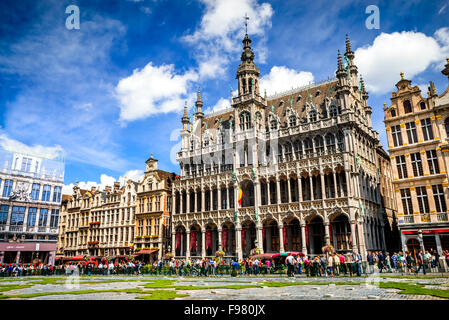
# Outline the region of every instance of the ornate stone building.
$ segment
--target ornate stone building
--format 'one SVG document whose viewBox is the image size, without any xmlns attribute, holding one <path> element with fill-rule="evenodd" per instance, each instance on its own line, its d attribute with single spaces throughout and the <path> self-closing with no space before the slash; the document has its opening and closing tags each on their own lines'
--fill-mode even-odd
<svg viewBox="0 0 449 320">
<path fill-rule="evenodd" d="M 180 178 L 173 184 L 172 229 L 172 252 L 176 257 L 211 256 L 219 249 L 224 250 L 227 257 L 244 257 L 254 248 L 266 253 L 290 251 L 301 251 L 312 255 L 321 253 L 323 245 L 332 244 L 340 252 L 359 251 L 365 258 L 367 250 L 385 248 L 379 190 L 378 158 L 375 151 L 379 144 L 378 133 L 371 128 L 371 108 L 368 104 L 368 95 L 358 73 L 349 39 L 346 40 L 345 64 L 338 52 L 336 78 L 268 97 L 260 93 L 259 82 L 260 72 L 255 63 L 250 38 L 245 34 L 240 64 L 237 70 L 238 95 L 234 98 L 231 91 L 231 103 L 228 109 L 205 116 L 202 111 L 203 102 L 199 90 L 192 121 L 189 119 L 186 106 L 182 117 L 181 150 L 177 156 L 181 171 Z"/>
<path fill-rule="evenodd" d="M 21 152 L 10 151 L 0 148 L 0 263 L 29 263 L 38 259 L 42 262 L 53 264 L 55 259 L 62 190 L 64 178 L 64 163 L 61 156 L 54 159 L 48 159 L 42 156 L 25 154 Z"/>
<path fill-rule="evenodd" d="M 152 261 L 155 259 L 161 259 L 164 254 L 171 244 L 170 215 L 171 217 L 171 187 L 176 175 L 162 170 L 159 170 L 157 166 L 158 161 L 151 156 L 146 162 L 146 166 L 145 175 L 142 181 L 138 184 L 137 195 L 137 205 L 134 246 L 136 254 L 142 255 L 141 259 L 148 261 Z"/>
<path fill-rule="evenodd" d="M 397 91 L 392 93 L 390 106 L 384 108 L 385 114 L 385 123 L 392 162 L 393 174 L 393 182 L 397 203 L 402 243 L 403 250 L 415 251 L 423 247 L 427 250 L 438 250 L 441 256 L 442 250 L 449 250 L 449 233 L 448 210 L 447 206 L 449 194 L 448 182 L 449 152 L 449 87 L 440 97 L 436 92 L 435 85 L 431 81 L 426 97 L 422 97 L 419 86 L 412 87 L 410 80 L 404 79 L 405 74 L 401 73 L 401 79 L 396 85 Z M 449 77 L 449 59 L 442 73 Z"/>
<path fill-rule="evenodd" d="M 93 187 L 89 190 L 83 190 L 79 188 L 78 184 L 74 187 L 72 196 L 63 203 L 62 220 L 58 246 L 60 255 L 63 251 L 64 259 L 72 259 L 77 256 L 106 257 L 123 257 L 131 253 L 131 248 L 134 238 L 134 234 L 137 194 L 137 183 L 128 179 L 126 183 L 122 188 L 119 182 L 114 183 L 114 187 L 106 186 L 104 191 L 100 191 Z"/>
</svg>

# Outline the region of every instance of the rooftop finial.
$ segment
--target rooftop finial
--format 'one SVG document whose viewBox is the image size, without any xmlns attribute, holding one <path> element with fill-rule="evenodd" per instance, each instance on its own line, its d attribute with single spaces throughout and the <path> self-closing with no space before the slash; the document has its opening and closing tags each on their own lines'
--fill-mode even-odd
<svg viewBox="0 0 449 320">
<path fill-rule="evenodd" d="M 350 41 L 347 33 L 346 35 L 346 51 L 347 53 L 352 52 L 351 47 Z"/>
<path fill-rule="evenodd" d="M 402 72 L 400 73 L 401 79 L 402 80 L 404 80 L 404 73 Z"/>
<path fill-rule="evenodd" d="M 244 16 L 245 22 L 245 30 L 247 35 L 248 33 L 248 27 L 247 29 L 248 25 L 248 20 L 250 19 L 247 14 L 246 12 L 245 14 L 245 18 Z"/>
</svg>

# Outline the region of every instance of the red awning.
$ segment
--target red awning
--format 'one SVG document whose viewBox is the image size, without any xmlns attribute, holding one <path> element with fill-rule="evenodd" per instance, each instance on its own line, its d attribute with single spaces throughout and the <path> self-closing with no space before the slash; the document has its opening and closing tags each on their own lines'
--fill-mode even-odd
<svg viewBox="0 0 449 320">
<path fill-rule="evenodd" d="M 78 256 L 64 258 L 64 260 L 75 261 L 85 260 L 84 259 L 85 256 L 83 255 L 76 255 Z"/>
<path fill-rule="evenodd" d="M 157 249 L 153 249 L 151 250 L 142 250 L 137 253 L 137 255 L 146 254 L 150 254 L 155 252 L 159 250 Z"/>
<path fill-rule="evenodd" d="M 271 253 L 266 253 L 262 254 L 258 254 L 250 257 L 254 258 L 263 259 L 268 259 L 272 258 L 273 254 Z"/>
</svg>

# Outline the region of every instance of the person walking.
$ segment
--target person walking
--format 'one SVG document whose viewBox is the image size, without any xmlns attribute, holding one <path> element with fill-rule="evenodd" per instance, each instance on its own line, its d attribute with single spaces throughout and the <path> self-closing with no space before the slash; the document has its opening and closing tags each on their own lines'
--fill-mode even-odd
<svg viewBox="0 0 449 320">
<path fill-rule="evenodd" d="M 423 269 L 423 274 L 426 275 L 425 265 L 424 263 L 424 259 L 423 255 L 422 250 L 420 250 L 417 256 L 417 259 L 418 267 L 415 273 L 418 275 L 420 270 Z"/>
<path fill-rule="evenodd" d="M 294 263 L 294 259 L 290 252 L 285 260 L 285 262 L 287 266 L 287 273 L 289 277 L 294 277 L 293 270 Z"/>
</svg>

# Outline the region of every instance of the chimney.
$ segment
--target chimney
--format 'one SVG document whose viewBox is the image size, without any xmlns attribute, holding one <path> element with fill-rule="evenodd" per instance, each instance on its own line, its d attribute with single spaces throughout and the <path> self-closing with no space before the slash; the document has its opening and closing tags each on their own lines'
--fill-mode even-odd
<svg viewBox="0 0 449 320">
<path fill-rule="evenodd" d="M 95 194 L 96 190 L 96 188 L 97 187 L 93 186 L 91 188 L 91 194 Z"/>
<path fill-rule="evenodd" d="M 112 187 L 110 186 L 105 186 L 104 191 L 107 192 L 111 192 L 112 191 Z"/>
<path fill-rule="evenodd" d="M 120 190 L 120 182 L 118 181 L 116 182 L 114 182 L 114 191 L 118 190 L 119 188 Z"/>
</svg>

